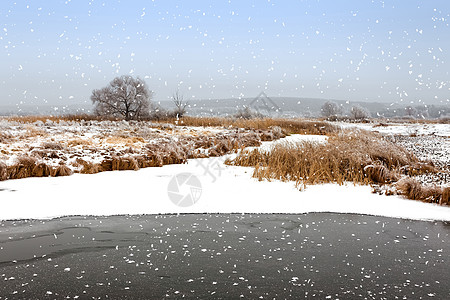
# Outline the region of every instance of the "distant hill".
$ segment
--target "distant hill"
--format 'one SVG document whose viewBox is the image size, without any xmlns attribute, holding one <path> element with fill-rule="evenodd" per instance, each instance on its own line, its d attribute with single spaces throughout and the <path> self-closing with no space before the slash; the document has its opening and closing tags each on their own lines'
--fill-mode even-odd
<svg viewBox="0 0 450 300">
<path fill-rule="evenodd" d="M 321 108 L 324 103 L 328 101 L 333 101 L 342 107 L 344 115 L 347 115 L 353 106 L 359 105 L 367 109 L 373 117 L 400 117 L 405 115 L 405 105 L 401 104 L 394 104 L 375 102 L 364 102 L 310 98 L 278 97 L 269 97 L 270 101 L 266 99 L 267 105 L 264 105 L 264 101 L 255 101 L 255 98 L 232 99 L 202 100 L 195 100 L 189 101 L 188 115 L 197 116 L 230 116 L 235 114 L 239 108 L 248 107 L 254 111 L 258 111 L 267 116 L 290 117 L 317 117 L 321 116 Z M 414 106 L 416 112 L 414 117 L 419 118 L 425 117 L 428 118 L 438 118 L 446 115 L 450 115 L 450 107 L 439 105 L 430 105 L 426 106 Z M 173 103 L 169 101 L 159 102 L 163 108 L 170 109 L 174 107 Z"/>
<path fill-rule="evenodd" d="M 263 94 L 256 98 L 228 99 L 196 100 L 188 100 L 189 106 L 186 114 L 193 116 L 231 116 L 236 114 L 237 110 L 248 106 L 252 111 L 257 111 L 267 116 L 278 117 L 316 117 L 321 116 L 321 107 L 327 101 L 334 101 L 342 107 L 344 115 L 348 114 L 352 106 L 359 105 L 365 108 L 371 113 L 372 117 L 399 117 L 405 115 L 405 105 L 373 102 L 360 102 L 311 98 L 279 97 L 268 97 Z M 65 106 L 45 105 L 18 105 L 16 106 L 0 106 L 0 115 L 6 116 L 11 115 L 57 115 L 87 113 L 92 113 L 92 105 L 69 105 Z M 441 105 L 430 105 L 426 106 L 414 106 L 414 117 L 419 118 L 437 118 L 450 115 L 450 107 Z M 162 101 L 157 104 L 166 109 L 172 109 L 176 106 L 170 101 Z"/>
</svg>

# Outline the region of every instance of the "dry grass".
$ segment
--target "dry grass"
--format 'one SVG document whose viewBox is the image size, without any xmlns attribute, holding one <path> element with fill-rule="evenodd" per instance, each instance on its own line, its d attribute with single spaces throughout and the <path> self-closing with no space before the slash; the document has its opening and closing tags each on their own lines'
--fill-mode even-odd
<svg viewBox="0 0 450 300">
<path fill-rule="evenodd" d="M 32 177 L 33 171 L 35 169 L 37 161 L 35 158 L 27 156 L 22 156 L 17 159 L 17 163 L 11 166 L 8 166 L 8 178 L 11 179 L 20 179 L 30 177 Z"/>
<path fill-rule="evenodd" d="M 0 181 L 7 180 L 8 178 L 8 169 L 6 164 L 0 161 Z"/>
<path fill-rule="evenodd" d="M 448 204 L 448 195 L 444 196 L 447 198 L 445 201 L 444 198 L 443 189 L 439 187 L 435 186 L 424 186 L 418 181 L 412 178 L 408 177 L 404 177 L 395 184 L 398 192 L 403 195 L 412 200 L 418 200 L 430 203 L 439 203 L 444 204 L 443 202 L 446 201 L 445 204 Z"/>
<path fill-rule="evenodd" d="M 5 169 L 6 175 L 0 176 L 1 180 L 31 177 L 66 176 L 72 173 L 71 169 L 62 163 L 56 168 L 37 162 L 55 159 L 64 161 L 68 158 L 78 158 L 73 164 L 77 173 L 92 174 L 105 171 L 122 170 L 136 170 L 147 167 L 158 167 L 169 164 L 181 164 L 187 162 L 188 158 L 209 157 L 220 156 L 248 146 L 259 146 L 262 140 L 272 140 L 286 136 L 280 127 L 272 127 L 271 129 L 248 131 L 240 129 L 208 135 L 188 136 L 181 136 L 174 140 L 167 138 L 154 143 L 144 144 L 145 140 L 138 136 L 110 136 L 104 140 L 109 143 L 126 145 L 129 149 L 116 150 L 110 147 L 102 150 L 102 154 L 105 158 L 101 163 L 97 164 L 84 161 L 79 153 L 72 151 L 71 147 L 82 145 L 91 147 L 92 141 L 79 138 L 69 140 L 66 145 L 54 141 L 42 142 L 39 147 L 32 147 L 28 149 L 29 156 L 20 158 L 16 164 Z M 84 149 L 90 152 L 99 151 L 95 146 L 90 149 Z M 140 142 L 139 148 L 130 147 Z"/>
<path fill-rule="evenodd" d="M 98 164 L 93 164 L 95 163 L 88 162 L 82 159 L 77 159 L 76 162 L 77 164 L 82 166 L 80 173 L 85 174 L 94 174 L 100 172 L 100 169 Z"/>
<path fill-rule="evenodd" d="M 48 177 L 52 175 L 52 168 L 50 168 L 47 164 L 43 163 L 37 163 L 33 169 L 32 172 L 31 176 L 34 177 Z"/>
<path fill-rule="evenodd" d="M 26 132 L 21 135 L 21 138 L 25 138 L 40 137 L 46 137 L 48 134 L 45 130 L 31 125 L 27 125 L 26 128 Z"/>
<path fill-rule="evenodd" d="M 323 135 L 333 133 L 338 131 L 338 128 L 334 125 L 328 122 L 322 121 L 317 121 L 302 119 L 273 119 L 269 118 L 259 119 L 249 119 L 251 120 L 241 119 L 224 118 L 214 117 L 183 117 L 180 121 L 174 120 L 169 120 L 170 123 L 186 126 L 195 126 L 206 127 L 210 126 L 221 127 L 230 127 L 251 129 L 262 130 L 266 130 L 275 127 L 279 127 L 289 134 L 318 134 Z"/>
<path fill-rule="evenodd" d="M 56 150 L 63 150 L 64 148 L 64 146 L 58 143 L 50 142 L 46 142 L 41 145 L 41 146 L 43 149 Z"/>
<path fill-rule="evenodd" d="M 49 166 L 44 163 L 38 163 L 34 157 L 27 156 L 23 156 L 18 158 L 16 164 L 6 167 L 6 165 L 2 163 L 0 165 L 0 180 L 15 179 L 19 179 L 31 177 L 47 177 L 52 175 L 52 170 Z"/>
<path fill-rule="evenodd" d="M 330 136 L 327 143 L 304 142 L 297 144 L 276 145 L 271 152 L 261 152 L 257 150 L 250 152 L 241 152 L 234 160 L 226 162 L 229 164 L 256 167 L 253 176 L 259 179 L 276 179 L 286 181 L 294 181 L 298 184 L 313 184 L 335 182 L 342 184 L 348 181 L 362 184 L 391 182 L 397 179 L 396 171 L 403 166 L 415 165 L 419 162 L 413 155 L 398 147 L 394 144 L 385 140 L 379 135 L 363 131 L 355 132 L 347 131 Z"/>
<path fill-rule="evenodd" d="M 111 144 L 122 144 L 127 146 L 131 146 L 137 143 L 145 143 L 145 140 L 141 137 L 134 137 L 136 136 L 131 137 L 113 136 L 106 138 L 105 142 Z"/>
<path fill-rule="evenodd" d="M 10 141 L 12 137 L 11 135 L 4 132 L 0 132 L 0 143 L 6 143 Z"/>
<path fill-rule="evenodd" d="M 444 188 L 443 188 L 441 201 L 440 204 L 446 205 L 450 205 L 450 187 L 446 187 Z"/>
<path fill-rule="evenodd" d="M 171 164 L 182 164 L 186 162 L 190 155 L 190 148 L 182 143 L 176 143 L 172 141 L 160 144 L 147 144 L 146 147 L 147 151 L 145 156 L 151 166 L 161 166 Z"/>
<path fill-rule="evenodd" d="M 81 145 L 84 146 L 90 146 L 92 144 L 91 141 L 79 138 L 77 138 L 75 139 L 69 140 L 67 143 L 69 147 L 73 147 Z"/>
<path fill-rule="evenodd" d="M 375 164 L 376 165 L 368 165 L 364 167 L 364 170 L 370 182 L 379 183 L 385 184 L 397 181 L 399 177 L 396 173 L 391 171 L 386 167 L 384 165 L 378 164 L 379 165 Z"/>
<path fill-rule="evenodd" d="M 139 169 L 139 165 L 137 161 L 134 157 L 114 157 L 111 159 L 107 159 L 103 161 L 100 165 L 101 171 L 105 171 L 124 170 L 137 170 Z"/>
<path fill-rule="evenodd" d="M 68 166 L 64 165 L 61 165 L 57 167 L 53 170 L 53 172 L 52 176 L 55 177 L 69 176 L 73 174 L 73 172 Z"/>
<path fill-rule="evenodd" d="M 405 150 L 386 140 L 380 135 L 363 131 L 355 132 L 344 131 L 330 136 L 327 143 L 304 142 L 296 144 L 277 145 L 269 152 L 261 152 L 257 150 L 240 152 L 235 159 L 226 161 L 226 164 L 256 167 L 252 176 L 261 180 L 265 179 L 270 180 L 294 181 L 299 188 L 309 184 L 317 184 L 334 182 L 340 184 L 351 182 L 362 184 L 388 184 L 396 182 L 395 186 L 399 193 L 410 199 L 434 203 L 449 204 L 450 187 L 442 188 L 435 186 L 424 186 L 418 181 L 409 177 L 400 178 L 402 173 L 412 176 L 425 173 L 439 172 L 434 166 L 423 162 L 419 162 L 415 156 Z"/>
</svg>

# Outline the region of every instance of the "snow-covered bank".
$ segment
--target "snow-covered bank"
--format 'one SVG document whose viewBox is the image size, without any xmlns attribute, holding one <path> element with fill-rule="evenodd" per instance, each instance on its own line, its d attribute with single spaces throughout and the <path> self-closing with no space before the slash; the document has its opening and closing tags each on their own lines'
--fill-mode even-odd
<svg viewBox="0 0 450 300">
<path fill-rule="evenodd" d="M 450 208 L 403 199 L 397 196 L 383 196 L 372 194 L 369 186 L 340 186 L 333 184 L 310 186 L 300 193 L 292 183 L 274 182 L 259 182 L 251 176 L 252 168 L 225 166 L 222 158 L 192 159 L 185 165 L 169 165 L 158 168 L 148 168 L 137 171 L 120 171 L 106 172 L 90 175 L 75 174 L 69 177 L 49 178 L 30 178 L 0 182 L 0 200 L 1 204 L 0 219 L 23 219 L 28 218 L 45 219 L 68 215 L 154 214 L 176 213 L 293 213 L 328 212 L 366 214 L 422 220 L 443 220 L 450 221 Z M 174 175 L 185 172 L 194 174 L 201 183 L 201 194 L 198 202 L 188 207 L 180 207 L 172 203 L 168 195 L 168 185 Z"/>
<path fill-rule="evenodd" d="M 341 128 L 355 128 L 355 127 L 363 129 L 370 131 L 375 131 L 383 134 L 394 135 L 432 135 L 446 137 L 450 137 L 450 124 L 431 124 L 409 123 L 405 123 L 401 124 L 397 123 L 387 123 L 383 125 L 379 123 L 372 124 L 370 123 L 339 123 Z"/>
</svg>

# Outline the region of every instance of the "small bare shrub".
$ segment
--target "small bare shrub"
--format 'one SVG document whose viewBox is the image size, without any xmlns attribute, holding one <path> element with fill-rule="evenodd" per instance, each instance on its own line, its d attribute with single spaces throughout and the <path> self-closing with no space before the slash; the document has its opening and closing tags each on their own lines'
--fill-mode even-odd
<svg viewBox="0 0 450 300">
<path fill-rule="evenodd" d="M 321 110 L 322 115 L 326 117 L 335 117 L 340 115 L 341 113 L 342 115 L 342 107 L 340 106 L 335 102 L 331 101 L 327 101 L 322 105 Z"/>
<path fill-rule="evenodd" d="M 239 108 L 233 117 L 237 119 L 241 119 L 248 120 L 256 118 L 264 118 L 264 115 L 256 111 L 254 111 L 249 107 L 245 106 L 247 107 Z"/>
<path fill-rule="evenodd" d="M 360 120 L 367 119 L 371 116 L 370 115 L 369 111 L 365 108 L 359 105 L 355 105 L 351 108 L 350 113 L 350 115 L 353 120 Z"/>
</svg>

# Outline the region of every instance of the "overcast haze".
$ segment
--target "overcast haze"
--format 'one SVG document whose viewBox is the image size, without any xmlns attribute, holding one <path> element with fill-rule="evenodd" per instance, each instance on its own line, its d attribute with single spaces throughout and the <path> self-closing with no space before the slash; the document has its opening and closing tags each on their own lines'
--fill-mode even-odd
<svg viewBox="0 0 450 300">
<path fill-rule="evenodd" d="M 368 1 L 364 0 L 346 1 L 193 1 L 93 1 L 19 1 L 0 2 L 0 42 L 1 46 L 0 105 L 39 105 L 43 104 L 62 105 L 90 103 L 91 90 L 103 87 L 116 76 L 127 74 L 144 78 L 155 95 L 156 101 L 167 100 L 178 89 L 186 98 L 205 99 L 253 97 L 263 90 L 270 96 L 321 98 L 357 101 L 369 101 L 448 104 L 450 96 L 449 56 L 450 42 L 450 2 L 446 0 L 424 1 Z"/>
</svg>

